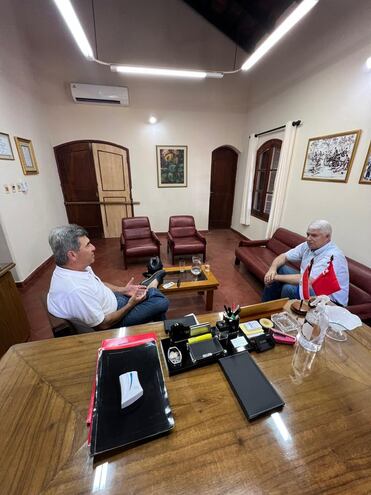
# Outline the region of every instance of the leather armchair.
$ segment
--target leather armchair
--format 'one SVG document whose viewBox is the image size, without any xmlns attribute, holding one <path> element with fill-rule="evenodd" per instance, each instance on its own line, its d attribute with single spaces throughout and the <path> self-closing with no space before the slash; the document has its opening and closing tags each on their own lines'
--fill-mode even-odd
<svg viewBox="0 0 371 495">
<path fill-rule="evenodd" d="M 122 233 L 120 239 L 120 247 L 123 252 L 124 268 L 127 269 L 127 259 L 130 258 L 160 256 L 160 242 L 156 234 L 152 231 L 148 217 L 135 217 L 131 218 L 122 219 Z"/>
<path fill-rule="evenodd" d="M 202 253 L 204 262 L 206 258 L 206 239 L 196 230 L 193 216 L 187 215 L 182 215 L 180 216 L 171 216 L 169 219 L 168 244 L 168 252 L 171 251 L 172 263 L 174 266 L 174 258 L 176 255 L 197 254 Z"/>
</svg>

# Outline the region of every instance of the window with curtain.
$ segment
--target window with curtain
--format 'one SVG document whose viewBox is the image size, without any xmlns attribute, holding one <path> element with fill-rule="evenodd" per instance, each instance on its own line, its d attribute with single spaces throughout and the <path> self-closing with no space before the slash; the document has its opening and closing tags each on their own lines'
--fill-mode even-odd
<svg viewBox="0 0 371 495">
<path fill-rule="evenodd" d="M 279 139 L 273 139 L 263 143 L 257 151 L 254 181 L 251 215 L 268 222 L 270 212 L 274 188 L 274 185 L 277 172 L 282 141 Z"/>
</svg>

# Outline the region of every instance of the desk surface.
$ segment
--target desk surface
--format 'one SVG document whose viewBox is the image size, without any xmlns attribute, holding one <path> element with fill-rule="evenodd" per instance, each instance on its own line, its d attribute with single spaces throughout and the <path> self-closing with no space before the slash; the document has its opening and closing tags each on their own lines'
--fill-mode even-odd
<svg viewBox="0 0 371 495">
<path fill-rule="evenodd" d="M 102 339 L 127 334 L 152 330 L 162 335 L 162 324 L 152 324 L 141 327 L 101 332 L 13 346 L 0 361 L 0 487 L 3 494 L 87 494 L 94 493 L 117 494 L 275 494 L 371 494 L 371 421 L 370 416 L 371 394 L 371 329 L 365 326 L 349 334 L 347 342 L 337 343 L 326 339 L 323 350 L 311 361 L 310 356 L 301 354 L 290 346 L 277 346 L 272 350 L 253 357 L 287 403 L 282 411 L 248 422 L 217 363 L 170 378 L 165 376 L 171 405 L 175 419 L 175 429 L 168 435 L 105 457 L 95 462 L 89 457 L 85 421 L 94 373 L 97 349 Z M 213 320 L 209 315 L 200 317 L 201 321 Z M 212 316 L 218 320 L 219 312 Z"/>
</svg>

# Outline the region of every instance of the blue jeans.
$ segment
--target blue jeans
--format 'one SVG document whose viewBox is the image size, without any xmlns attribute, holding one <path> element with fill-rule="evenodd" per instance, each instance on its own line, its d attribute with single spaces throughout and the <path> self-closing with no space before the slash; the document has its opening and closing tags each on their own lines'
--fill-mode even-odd
<svg viewBox="0 0 371 495">
<path fill-rule="evenodd" d="M 263 291 L 262 302 L 265 302 L 281 298 L 298 299 L 300 298 L 299 293 L 299 286 L 276 281 L 271 284 L 265 286 Z M 297 274 L 299 273 L 296 269 L 286 265 L 282 265 L 277 271 L 278 274 L 288 275 L 289 274 Z M 310 288 L 310 295 L 315 295 L 313 290 Z"/>
<path fill-rule="evenodd" d="M 113 326 L 116 328 L 120 326 L 129 326 L 147 323 L 154 321 L 162 321 L 166 319 L 166 311 L 168 310 L 169 302 L 167 298 L 156 288 L 148 288 L 146 299 L 135 306 L 117 323 Z M 117 300 L 117 309 L 120 309 L 125 306 L 130 298 L 117 292 L 114 292 Z"/>
</svg>

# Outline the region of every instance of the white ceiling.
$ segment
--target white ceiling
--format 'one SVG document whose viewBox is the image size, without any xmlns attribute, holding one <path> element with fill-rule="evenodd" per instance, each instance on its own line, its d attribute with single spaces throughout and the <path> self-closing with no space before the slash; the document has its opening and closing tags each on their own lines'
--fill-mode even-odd
<svg viewBox="0 0 371 495">
<path fill-rule="evenodd" d="M 321 0 L 313 10 L 268 56 L 249 72 L 226 76 L 223 80 L 187 81 L 125 76 L 113 73 L 107 68 L 85 60 L 75 44 L 52 0 L 7 0 L 11 9 L 38 78 L 49 88 L 64 88 L 70 82 L 122 85 L 129 86 L 131 104 L 136 107 L 148 106 L 148 101 L 156 100 L 157 104 L 179 109 L 229 109 L 233 111 L 246 111 L 248 106 L 261 101 L 301 78 L 305 77 L 369 41 L 371 50 L 371 0 Z M 73 3 L 93 48 L 97 48 L 98 58 L 108 62 L 128 64 L 213 70 L 233 70 L 236 56 L 237 68 L 248 56 L 225 36 L 192 9 L 180 0 L 94 0 L 95 27 L 91 0 L 74 0 Z"/>
</svg>

